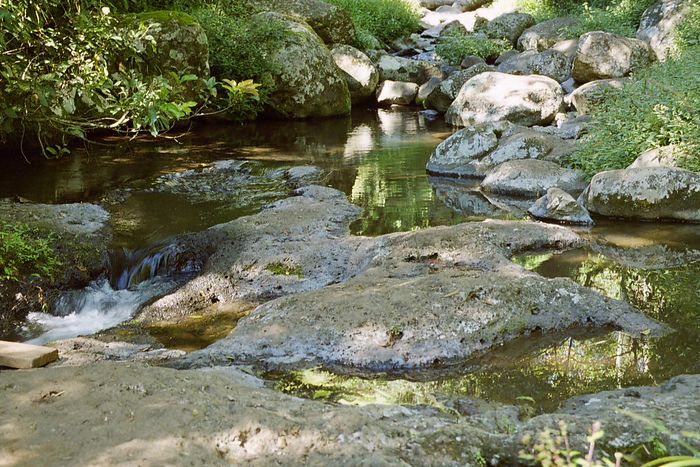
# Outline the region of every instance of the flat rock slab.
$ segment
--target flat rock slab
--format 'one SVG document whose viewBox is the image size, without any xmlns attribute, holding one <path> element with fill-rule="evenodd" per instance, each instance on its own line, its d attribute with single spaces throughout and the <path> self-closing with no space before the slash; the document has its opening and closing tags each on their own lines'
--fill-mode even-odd
<svg viewBox="0 0 700 467">
<path fill-rule="evenodd" d="M 4 366 L 12 368 L 23 369 L 35 368 L 44 366 L 58 359 L 58 349 L 48 347 L 5 341 L 0 341 L 0 366 Z"/>
</svg>

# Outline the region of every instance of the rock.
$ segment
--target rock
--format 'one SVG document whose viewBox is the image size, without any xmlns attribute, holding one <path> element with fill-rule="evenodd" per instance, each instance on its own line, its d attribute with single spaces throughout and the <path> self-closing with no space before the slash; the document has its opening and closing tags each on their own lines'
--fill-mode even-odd
<svg viewBox="0 0 700 467">
<path fill-rule="evenodd" d="M 138 30 L 139 34 L 132 41 L 132 45 L 142 52 L 143 64 L 146 72 L 155 75 L 167 75 L 170 71 L 179 74 L 193 74 L 200 78 L 208 79 L 209 75 L 209 53 L 208 40 L 204 31 L 195 18 L 185 13 L 167 10 L 168 11 L 154 11 L 129 15 L 125 17 L 126 24 Z M 145 38 L 151 36 L 158 46 L 153 48 L 149 41 Z M 193 98 L 197 92 L 193 89 Z M 138 28 L 146 27 L 143 31 Z"/>
<path fill-rule="evenodd" d="M 551 50 L 555 50 L 562 53 L 568 57 L 572 62 L 576 55 L 578 48 L 579 39 L 566 39 L 558 42 L 551 47 Z"/>
<path fill-rule="evenodd" d="M 319 186 L 307 186 L 295 191 L 296 196 L 273 203 L 254 216 L 242 217 L 228 223 L 218 225 L 196 235 L 203 243 L 210 238 L 214 239 L 215 251 L 209 255 L 200 275 L 176 291 L 161 298 L 143 309 L 135 319 L 144 322 L 171 320 L 192 314 L 198 314 L 212 307 L 247 306 L 290 293 L 314 289 L 343 280 L 363 269 L 371 254 L 364 247 L 365 243 L 358 238 L 346 237 L 349 225 L 360 213 L 359 209 L 349 203 L 342 192 Z"/>
<path fill-rule="evenodd" d="M 475 65 L 480 64 L 485 64 L 485 61 L 480 57 L 473 55 L 468 55 L 464 57 L 460 63 L 460 68 L 465 69 L 467 69 Z"/>
<path fill-rule="evenodd" d="M 466 26 L 459 21 L 455 20 L 444 25 L 439 33 L 439 37 L 442 38 L 453 35 L 468 35 L 469 31 Z"/>
<path fill-rule="evenodd" d="M 519 55 L 521 53 L 517 50 L 509 50 L 504 52 L 496 59 L 494 63 L 495 65 L 499 65 L 505 61 L 511 59 L 511 58 Z"/>
<path fill-rule="evenodd" d="M 268 105 L 270 112 L 276 116 L 287 118 L 303 118 L 345 115 L 349 113 L 351 102 L 348 86 L 342 72 L 337 67 L 330 52 L 316 34 L 307 26 L 275 13 L 261 13 L 256 15 L 259 21 L 278 21 L 282 26 L 283 32 L 282 47 L 270 58 L 275 70 L 272 77 L 276 88 L 269 98 Z"/>
<path fill-rule="evenodd" d="M 578 139 L 587 132 L 591 121 L 590 116 L 584 115 L 579 115 L 575 112 L 567 113 L 559 113 L 555 119 L 556 126 L 538 127 L 534 127 L 537 131 L 554 135 L 565 140 L 574 140 Z"/>
<path fill-rule="evenodd" d="M 350 16 L 346 10 L 320 0 L 255 0 L 253 5 L 257 8 L 267 10 L 290 16 L 308 24 L 314 31 L 326 44 L 339 44 L 356 45 L 356 33 L 354 25 Z"/>
<path fill-rule="evenodd" d="M 417 84 L 408 82 L 399 82 L 387 80 L 381 83 L 377 89 L 376 95 L 378 106 L 403 105 L 409 105 L 413 103 L 417 95 L 419 86 Z"/>
<path fill-rule="evenodd" d="M 484 175 L 476 169 L 474 162 L 485 156 L 497 146 L 498 139 L 495 131 L 489 127 L 470 127 L 458 131 L 440 144 L 432 154 L 426 166 L 427 172 L 431 174 L 445 175 L 455 177 L 480 177 Z"/>
<path fill-rule="evenodd" d="M 446 113 L 446 122 L 456 126 L 465 126 L 473 124 L 499 121 L 504 120 L 525 126 L 550 123 L 563 104 L 563 97 L 560 85 L 550 78 L 535 75 L 517 76 L 494 72 L 487 72 L 476 76 L 463 85 L 457 97 Z"/>
<path fill-rule="evenodd" d="M 524 211 L 513 205 L 494 204 L 482 193 L 478 189 L 479 181 L 467 181 L 460 179 L 430 176 L 428 179 L 431 187 L 436 197 L 449 208 L 463 216 L 473 218 L 504 218 L 523 217 Z"/>
<path fill-rule="evenodd" d="M 419 87 L 418 92 L 416 98 L 416 104 L 423 106 L 427 98 L 436 88 L 440 86 L 442 80 L 436 77 L 434 77 Z"/>
<path fill-rule="evenodd" d="M 552 162 L 533 159 L 516 160 L 503 163 L 487 174 L 481 185 L 482 189 L 488 192 L 513 196 L 534 197 L 539 197 L 543 195 L 551 188 L 560 188 L 566 192 L 579 193 L 586 187 L 585 176 L 581 173 L 574 170 L 563 168 Z"/>
<path fill-rule="evenodd" d="M 434 65 L 427 62 L 398 57 L 387 55 L 382 55 L 377 64 L 379 72 L 379 81 L 394 81 L 411 82 L 420 85 L 426 82 L 432 77 L 443 78 L 443 73 Z"/>
<path fill-rule="evenodd" d="M 378 237 L 380 252 L 365 271 L 342 283 L 312 292 L 282 298 L 266 303 L 241 320 L 229 336 L 200 351 L 189 354 L 188 363 L 194 365 L 224 364 L 232 360 L 247 363 L 261 363 L 268 367 L 331 365 L 371 371 L 392 371 L 444 365 L 487 350 L 537 329 L 547 333 L 567 328 L 612 325 L 635 335 L 647 329 L 656 334 L 664 329 L 623 303 L 605 298 L 566 279 L 547 279 L 523 269 L 507 260 L 514 252 L 556 245 L 563 248 L 580 244 L 580 239 L 569 230 L 538 223 L 488 221 Z"/>
<path fill-rule="evenodd" d="M 373 95 L 378 84 L 379 74 L 377 69 L 373 62 L 362 52 L 348 45 L 337 45 L 330 50 L 335 63 L 338 67 L 342 71 L 348 86 L 352 102 L 357 103 L 365 101 Z"/>
<path fill-rule="evenodd" d="M 575 146 L 569 141 L 565 141 L 557 136 L 526 128 L 511 129 L 510 135 L 501 138 L 497 147 L 489 154 L 478 160 L 473 162 L 476 172 L 485 175 L 488 171 L 505 162 L 514 160 L 533 159 L 548 160 L 552 162 L 557 162 L 574 152 Z"/>
<path fill-rule="evenodd" d="M 535 24 L 535 20 L 530 14 L 524 13 L 505 13 L 482 25 L 481 27 L 477 26 L 474 28 L 478 31 L 483 31 L 490 39 L 506 39 L 514 45 L 525 29 L 529 28 Z"/>
<path fill-rule="evenodd" d="M 579 87 L 570 94 L 566 99 L 576 110 L 581 115 L 585 115 L 589 113 L 593 107 L 604 102 L 609 94 L 616 89 L 621 89 L 624 85 L 627 79 L 612 79 L 591 81 Z"/>
<path fill-rule="evenodd" d="M 550 188 L 544 196 L 538 199 L 528 211 L 535 218 L 571 224 L 590 225 L 594 223 L 587 210 L 577 203 L 575 199 L 566 192 L 558 188 Z"/>
<path fill-rule="evenodd" d="M 700 223 L 700 175 L 682 169 L 669 167 L 640 167 L 599 173 L 594 176 L 588 188 L 581 196 L 582 203 L 590 212 L 604 216 L 648 220 L 670 220 Z"/>
<path fill-rule="evenodd" d="M 489 71 L 494 71 L 494 68 L 482 62 L 478 63 L 467 69 L 459 71 L 450 76 L 435 87 L 425 100 L 424 105 L 427 108 L 436 110 L 442 113 L 446 112 L 454 101 L 463 85 L 472 78 L 477 75 Z"/>
<path fill-rule="evenodd" d="M 420 6 L 426 8 L 430 10 L 434 10 L 439 7 L 444 6 L 452 5 L 454 2 L 454 0 L 421 0 L 418 2 Z"/>
<path fill-rule="evenodd" d="M 571 93 L 578 87 L 576 82 L 572 77 L 567 80 L 561 83 L 562 88 L 563 92 L 567 95 Z"/>
<path fill-rule="evenodd" d="M 568 39 L 568 31 L 573 28 L 579 26 L 579 19 L 572 17 L 561 17 L 539 23 L 525 30 L 517 41 L 517 48 L 521 50 L 533 50 L 542 51 L 550 48 L 560 41 Z"/>
<path fill-rule="evenodd" d="M 318 183 L 321 177 L 321 169 L 315 166 L 296 166 L 285 171 L 285 176 L 287 180 L 287 185 L 295 189 L 305 186 Z"/>
<path fill-rule="evenodd" d="M 649 150 L 641 154 L 627 169 L 647 167 L 677 167 L 676 156 L 678 150 L 675 145 L 669 145 Z"/>
<path fill-rule="evenodd" d="M 491 0 L 458 0 L 453 4 L 459 7 L 463 11 L 473 11 L 487 4 Z"/>
<path fill-rule="evenodd" d="M 498 67 L 498 72 L 520 75 L 527 75 L 532 74 L 545 76 L 551 78 L 560 83 L 565 81 L 571 77 L 572 62 L 564 53 L 551 49 L 539 53 L 533 50 L 529 50 L 513 56 L 502 61 Z"/>
<path fill-rule="evenodd" d="M 657 57 L 661 62 L 666 59 L 673 48 L 674 44 L 674 31 L 676 27 L 688 14 L 690 7 L 690 2 L 682 0 L 662 0 L 649 7 L 642 16 L 639 28 L 636 34 L 636 38 L 648 42 Z"/>
<path fill-rule="evenodd" d="M 647 43 L 637 39 L 632 39 L 611 33 L 598 31 L 584 34 L 579 40 L 577 52 L 573 65 L 573 76 L 576 81 L 583 83 L 601 79 L 621 78 L 626 76 L 634 70 L 650 64 L 655 59 L 653 52 Z"/>
</svg>

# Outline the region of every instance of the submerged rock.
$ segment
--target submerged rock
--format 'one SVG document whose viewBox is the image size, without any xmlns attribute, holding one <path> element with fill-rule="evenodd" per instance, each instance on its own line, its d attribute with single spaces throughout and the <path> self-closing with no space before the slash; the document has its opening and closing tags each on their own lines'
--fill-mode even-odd
<svg viewBox="0 0 700 467">
<path fill-rule="evenodd" d="M 242 320 L 228 337 L 189 357 L 191 364 L 200 365 L 220 364 L 232 360 L 278 366 L 327 364 L 370 370 L 393 370 L 441 365 L 465 358 L 536 330 L 551 332 L 578 326 L 614 326 L 634 334 L 647 329 L 661 333 L 661 326 L 637 313 L 626 304 L 605 298 L 566 279 L 547 279 L 523 269 L 508 260 L 513 254 L 531 249 L 576 247 L 582 240 L 569 230 L 544 224 L 488 221 L 385 236 L 370 240 L 377 246 L 373 258 L 362 271 L 342 283 L 311 292 L 285 297 L 266 303 Z"/>
<path fill-rule="evenodd" d="M 621 78 L 627 76 L 633 71 L 649 64 L 655 59 L 653 52 L 647 43 L 637 39 L 631 39 L 611 33 L 597 31 L 586 33 L 580 38 L 576 55 L 573 65 L 573 76 L 576 81 L 583 83 L 603 79 Z"/>
<path fill-rule="evenodd" d="M 447 122 L 456 126 L 467 126 L 479 123 L 498 122 L 504 120 L 525 126 L 540 125 L 550 123 L 563 104 L 563 96 L 561 86 L 551 78 L 535 75 L 517 76 L 496 72 L 486 72 L 478 75 L 466 82 L 462 87 L 457 97 L 448 110 L 445 117 Z"/>
<path fill-rule="evenodd" d="M 673 220 L 700 223 L 700 175 L 683 169 L 668 167 L 640 167 L 602 172 L 595 175 L 588 188 L 581 196 L 582 203 L 589 211 L 603 216 L 652 220 Z"/>
<path fill-rule="evenodd" d="M 583 173 L 570 169 L 564 168 L 552 162 L 533 159 L 507 161 L 488 173 L 481 186 L 484 191 L 514 196 L 539 197 L 543 195 L 551 188 L 559 188 L 567 192 L 580 193 L 586 186 L 585 177 Z"/>
<path fill-rule="evenodd" d="M 568 193 L 558 188 L 550 188 L 544 196 L 536 201 L 528 211 L 535 218 L 565 223 L 584 225 L 591 225 L 594 223 L 587 210 L 577 203 L 577 201 Z"/>
<path fill-rule="evenodd" d="M 485 195 L 478 190 L 479 182 L 475 181 L 466 182 L 462 180 L 457 180 L 453 178 L 439 177 L 429 177 L 429 183 L 435 195 L 441 202 L 454 211 L 465 217 L 490 218 L 504 218 L 523 217 L 524 212 L 516 206 L 492 203 Z"/>
</svg>

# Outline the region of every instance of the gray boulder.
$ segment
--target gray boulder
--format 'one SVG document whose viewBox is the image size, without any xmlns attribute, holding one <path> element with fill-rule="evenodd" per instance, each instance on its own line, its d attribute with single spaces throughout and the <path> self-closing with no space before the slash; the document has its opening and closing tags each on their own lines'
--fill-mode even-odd
<svg viewBox="0 0 700 467">
<path fill-rule="evenodd" d="M 538 219 L 549 220 L 568 224 L 587 225 L 591 225 L 594 223 L 587 210 L 577 203 L 577 201 L 568 193 L 558 188 L 550 188 L 544 196 L 538 199 L 528 211 L 534 217 Z"/>
<path fill-rule="evenodd" d="M 376 94 L 378 106 L 405 105 L 409 105 L 413 103 L 417 95 L 419 88 L 417 84 L 408 82 L 400 82 L 387 80 L 382 82 L 377 89 Z"/>
<path fill-rule="evenodd" d="M 563 168 L 552 162 L 533 159 L 516 160 L 503 163 L 487 174 L 481 185 L 484 191 L 513 196 L 534 197 L 541 197 L 551 188 L 560 188 L 566 192 L 579 193 L 586 187 L 585 175 L 575 170 Z"/>
<path fill-rule="evenodd" d="M 382 55 L 379 59 L 377 66 L 379 73 L 379 82 L 389 80 L 394 81 L 411 82 L 420 85 L 426 82 L 432 77 L 444 78 L 444 76 L 438 67 L 433 64 L 423 61 L 416 60 L 388 55 Z"/>
<path fill-rule="evenodd" d="M 683 169 L 668 167 L 640 167 L 602 172 L 595 175 L 588 188 L 581 196 L 582 203 L 590 212 L 604 216 L 648 220 L 671 220 L 700 223 L 700 175 Z"/>
<path fill-rule="evenodd" d="M 656 3 L 647 9 L 642 16 L 639 28 L 636 34 L 637 39 L 643 40 L 649 44 L 659 60 L 664 61 L 672 50 L 674 38 L 674 31 L 676 27 L 685 17 L 689 11 L 690 6 L 690 2 L 683 0 L 663 0 Z"/>
<path fill-rule="evenodd" d="M 446 113 L 446 122 L 456 126 L 466 126 L 478 123 L 496 122 L 504 120 L 525 126 L 539 125 L 551 122 L 564 103 L 561 86 L 551 78 L 535 75 L 517 76 L 496 72 L 487 72 L 476 76 L 463 85 L 457 97 Z"/>
<path fill-rule="evenodd" d="M 498 71 L 500 72 L 518 75 L 528 75 L 532 74 L 545 76 L 551 78 L 560 83 L 564 82 L 571 77 L 572 65 L 572 61 L 563 53 L 553 49 L 549 49 L 540 53 L 534 50 L 528 50 L 505 59 L 498 66 Z"/>
<path fill-rule="evenodd" d="M 478 171 L 484 174 L 502 163 L 514 160 L 531 159 L 548 160 L 552 162 L 557 162 L 566 156 L 574 152 L 576 146 L 570 141 L 566 141 L 557 136 L 543 132 L 526 128 L 516 128 L 511 130 L 500 139 L 497 147 L 490 153 L 478 161 L 474 161 L 474 165 Z"/>
<path fill-rule="evenodd" d="M 429 93 L 424 102 L 424 108 L 433 109 L 443 113 L 447 111 L 456 98 L 463 85 L 470 79 L 479 74 L 490 71 L 495 71 L 494 67 L 482 62 L 474 65 L 469 68 L 454 73 L 444 80 Z"/>
<path fill-rule="evenodd" d="M 436 77 L 433 77 L 425 83 L 420 86 L 415 100 L 417 105 L 423 105 L 428 97 L 442 82 L 442 80 Z"/>
<path fill-rule="evenodd" d="M 530 15 L 526 13 L 506 13 L 496 17 L 490 21 L 485 21 L 480 22 L 478 17 L 474 30 L 484 32 L 490 39 L 506 39 L 514 45 L 525 29 L 529 28 L 535 24 L 535 19 Z"/>
<path fill-rule="evenodd" d="M 628 75 L 634 70 L 650 64 L 655 58 L 653 51 L 646 42 L 636 39 L 631 39 L 612 33 L 598 31 L 586 33 L 580 38 L 576 55 L 573 65 L 573 76 L 576 81 L 583 83 L 601 79 L 620 78 Z"/>
<path fill-rule="evenodd" d="M 628 168 L 657 167 L 677 167 L 677 159 L 678 148 L 674 145 L 669 145 L 646 151 L 639 156 L 637 158 Z"/>
<path fill-rule="evenodd" d="M 276 88 L 269 98 L 268 105 L 272 114 L 285 118 L 302 118 L 347 115 L 350 111 L 351 101 L 347 83 L 341 71 L 336 65 L 330 52 L 318 36 L 307 25 L 293 21 L 279 14 L 269 12 L 257 14 L 259 21 L 274 20 L 281 23 L 284 27 L 283 46 L 269 58 L 273 65 L 274 72 L 272 78 Z"/>
<path fill-rule="evenodd" d="M 576 54 L 578 47 L 578 39 L 565 39 L 554 44 L 551 49 L 562 53 L 568 57 L 572 62 Z"/>
<path fill-rule="evenodd" d="M 330 50 L 335 63 L 342 72 L 347 83 L 351 98 L 352 103 L 365 101 L 374 94 L 378 83 L 379 76 L 377 68 L 371 60 L 365 54 L 349 45 L 337 45 Z"/>
<path fill-rule="evenodd" d="M 580 115 L 586 115 L 595 106 L 603 102 L 611 92 L 616 89 L 621 89 L 627 80 L 623 78 L 621 79 L 612 79 L 591 81 L 575 89 L 565 100 L 572 105 Z"/>
<path fill-rule="evenodd" d="M 486 155 L 496 147 L 498 143 L 496 132 L 490 127 L 483 126 L 481 127 L 471 127 L 460 130 L 441 143 L 432 154 L 426 166 L 427 173 L 459 177 L 482 177 L 483 173 L 476 168 L 475 162 Z"/>
<path fill-rule="evenodd" d="M 533 50 L 542 51 L 550 48 L 558 42 L 562 40 L 569 39 L 570 34 L 569 30 L 579 25 L 579 19 L 572 17 L 561 17 L 539 23 L 525 30 L 517 41 L 517 46 L 519 50 Z"/>
</svg>

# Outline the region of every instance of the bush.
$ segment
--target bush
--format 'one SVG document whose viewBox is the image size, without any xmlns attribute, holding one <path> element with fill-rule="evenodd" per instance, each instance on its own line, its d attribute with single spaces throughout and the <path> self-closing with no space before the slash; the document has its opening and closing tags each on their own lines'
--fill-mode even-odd
<svg viewBox="0 0 700 467">
<path fill-rule="evenodd" d="M 326 0 L 326 1 L 346 10 L 351 17 L 356 28 L 359 45 L 365 49 L 377 48 L 377 40 L 387 43 L 418 30 L 420 25 L 417 4 L 414 0 Z"/>
<path fill-rule="evenodd" d="M 682 22 L 678 26 L 676 30 L 675 45 L 675 52 L 677 56 L 688 50 L 688 49 L 696 46 L 700 46 L 700 0 L 692 0 L 689 2 L 689 12 Z"/>
<path fill-rule="evenodd" d="M 439 41 L 435 49 L 437 54 L 451 65 L 455 66 L 459 65 L 464 57 L 468 55 L 474 55 L 480 57 L 485 60 L 494 60 L 503 52 L 511 49 L 512 45 L 509 41 L 500 39 L 494 40 L 483 36 L 473 35 L 466 35 L 458 31 L 453 31 L 442 36 Z"/>
<path fill-rule="evenodd" d="M 683 54 L 664 63 L 659 63 L 634 75 L 633 79 L 621 89 L 613 92 L 608 100 L 592 111 L 593 123 L 588 136 L 584 138 L 582 146 L 572 157 L 571 164 L 591 175 L 604 170 L 619 169 L 628 166 L 641 153 L 647 150 L 672 144 L 679 149 L 679 165 L 689 170 L 700 171 L 700 114 L 696 111 L 700 106 L 700 46 L 686 49 Z"/>
<path fill-rule="evenodd" d="M 47 279 L 51 279 L 61 265 L 51 245 L 51 237 L 42 236 L 40 232 L 22 224 L 13 224 L 1 223 L 0 228 L 0 281 L 18 281 L 23 278 L 33 276 Z"/>
<path fill-rule="evenodd" d="M 538 22 L 562 16 L 574 16 L 579 18 L 581 22 L 580 26 L 569 31 L 570 37 L 574 38 L 590 31 L 607 31 L 630 37 L 634 37 L 638 28 L 641 17 L 644 11 L 657 0 L 592 0 L 588 2 L 581 2 L 573 0 L 520 0 L 520 7 L 522 11 L 532 14 Z"/>
</svg>

